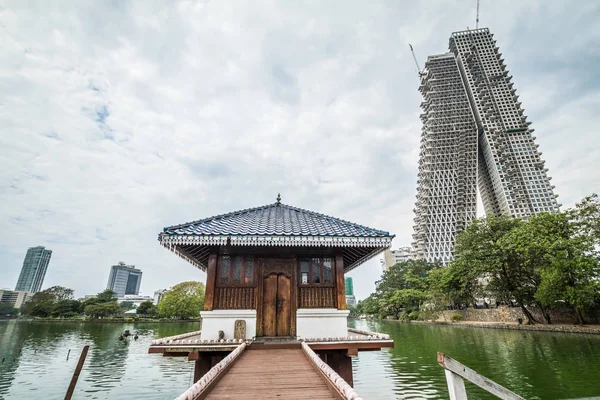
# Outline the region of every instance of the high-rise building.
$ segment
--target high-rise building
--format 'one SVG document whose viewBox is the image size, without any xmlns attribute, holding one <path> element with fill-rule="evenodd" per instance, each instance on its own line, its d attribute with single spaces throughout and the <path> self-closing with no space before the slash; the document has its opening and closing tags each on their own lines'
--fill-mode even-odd
<svg viewBox="0 0 600 400">
<path fill-rule="evenodd" d="M 393 265 L 413 259 L 413 252 L 410 246 L 406 247 L 401 247 L 396 250 L 386 249 L 383 254 L 384 258 L 380 259 L 380 262 L 383 269 L 385 271 L 389 270 Z"/>
<path fill-rule="evenodd" d="M 19 308 L 25 303 L 29 301 L 33 297 L 33 293 L 25 291 L 14 291 L 6 289 L 0 289 L 0 303 L 6 303 L 10 304 L 15 308 Z"/>
<path fill-rule="evenodd" d="M 46 250 L 44 246 L 36 246 L 28 249 L 23 264 L 17 283 L 15 287 L 15 291 L 23 291 L 33 293 L 40 291 L 47 269 L 52 254 L 52 250 Z"/>
<path fill-rule="evenodd" d="M 106 288 L 115 292 L 118 298 L 122 298 L 126 295 L 138 295 L 141 283 L 142 275 L 142 270 L 136 269 L 134 265 L 127 265 L 123 262 L 119 262 L 118 264 L 112 266 Z"/>
<path fill-rule="evenodd" d="M 346 277 L 345 280 L 345 289 L 346 301 L 347 305 L 351 305 L 352 306 L 356 305 L 356 298 L 354 294 L 353 285 L 353 281 L 352 277 Z"/>
<path fill-rule="evenodd" d="M 446 263 L 452 259 L 456 235 L 476 216 L 476 187 L 478 187 L 486 214 L 525 217 L 544 211 L 551 212 L 557 211 L 559 206 L 538 148 L 535 137 L 516 94 L 516 90 L 498 47 L 488 28 L 454 32 L 450 38 L 449 53 L 429 57 L 421 74 L 420 92 L 423 96 L 421 119 L 423 123 L 413 241 L 413 247 L 418 258 Z"/>
</svg>

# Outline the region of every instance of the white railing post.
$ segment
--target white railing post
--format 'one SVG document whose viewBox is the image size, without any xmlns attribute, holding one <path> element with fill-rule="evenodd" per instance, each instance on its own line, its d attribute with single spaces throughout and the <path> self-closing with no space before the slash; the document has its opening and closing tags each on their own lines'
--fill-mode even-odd
<svg viewBox="0 0 600 400">
<path fill-rule="evenodd" d="M 467 395 L 465 386 L 464 381 L 459 375 L 453 373 L 453 372 L 446 369 L 445 372 L 450 398 L 450 400 L 467 400 Z"/>
<path fill-rule="evenodd" d="M 467 398 L 463 379 L 465 379 L 499 398 L 503 400 L 525 400 L 524 398 L 496 383 L 457 361 L 438 351 L 437 361 L 439 365 L 444 367 L 451 400 L 462 400 Z"/>
</svg>

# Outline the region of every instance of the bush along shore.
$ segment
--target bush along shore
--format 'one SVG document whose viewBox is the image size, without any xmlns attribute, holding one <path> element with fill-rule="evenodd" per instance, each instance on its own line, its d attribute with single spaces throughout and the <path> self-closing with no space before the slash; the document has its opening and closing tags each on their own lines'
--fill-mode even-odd
<svg viewBox="0 0 600 400">
<path fill-rule="evenodd" d="M 460 322 L 444 321 L 418 321 L 410 321 L 410 323 L 432 324 L 447 325 L 462 326 L 478 328 L 503 329 L 515 330 L 538 331 L 552 332 L 573 333 L 596 334 L 600 334 L 600 325 L 582 325 L 552 324 L 546 325 L 540 324 L 532 325 L 518 324 L 514 323 L 465 321 Z"/>
<path fill-rule="evenodd" d="M 150 300 L 142 302 L 136 307 L 133 302 L 117 298 L 116 293 L 108 289 L 82 301 L 73 299 L 74 290 L 60 286 L 54 286 L 34 294 L 31 300 L 26 303 L 18 310 L 10 309 L 14 312 L 5 313 L 14 317 L 20 312 L 21 316 L 35 318 L 36 321 L 61 321 L 102 322 L 171 322 L 195 320 L 199 320 L 200 312 L 204 306 L 204 298 L 205 288 L 203 282 L 187 281 L 174 286 L 164 294 L 156 306 Z"/>
<path fill-rule="evenodd" d="M 583 324 L 600 324 L 600 200 L 595 194 L 585 198 L 573 208 L 558 213 L 541 213 L 525 220 L 502 217 L 489 217 L 475 220 L 457 235 L 454 258 L 447 266 L 422 260 L 411 260 L 396 264 L 386 271 L 376 283 L 376 291 L 350 311 L 356 316 L 364 315 L 409 321 L 478 320 L 476 313 L 487 315 L 485 322 L 502 322 L 516 324 L 520 320 L 523 325 Z"/>
<path fill-rule="evenodd" d="M 35 318 L 31 319 L 27 318 L 18 318 L 21 320 L 32 322 L 67 322 L 90 323 L 170 323 L 193 322 L 201 322 L 201 319 L 185 319 L 185 320 L 173 318 L 154 318 L 132 317 L 134 318 L 120 317 L 94 318 L 71 318 L 50 317 L 46 318 Z"/>
</svg>

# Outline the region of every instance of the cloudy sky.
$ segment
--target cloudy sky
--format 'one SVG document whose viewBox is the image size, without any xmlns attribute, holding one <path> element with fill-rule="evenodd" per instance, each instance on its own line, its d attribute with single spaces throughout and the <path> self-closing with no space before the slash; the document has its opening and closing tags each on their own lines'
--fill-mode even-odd
<svg viewBox="0 0 600 400">
<path fill-rule="evenodd" d="M 61 284 L 75 289 L 77 297 L 104 290 L 111 265 L 121 260 L 143 269 L 142 291 L 145 295 L 185 280 L 205 280 L 205 275 L 158 245 L 157 236 L 162 227 L 225 212 L 272 203 L 280 191 L 284 203 L 332 215 L 397 234 L 393 247 L 410 244 L 420 135 L 418 79 L 407 43 L 412 43 L 422 66 L 427 55 L 446 52 L 449 33 L 475 26 L 475 0 L 415 1 L 155 1 L 0 1 L 0 287 L 14 288 L 28 246 L 43 245 L 54 251 L 43 287 Z M 600 138 L 600 3 L 596 1 L 481 1 L 481 24 L 494 32 L 536 134 L 562 205 L 569 207 L 586 194 L 600 191 Z M 353 272 L 358 297 L 368 296 L 380 273 L 379 256 Z"/>
</svg>

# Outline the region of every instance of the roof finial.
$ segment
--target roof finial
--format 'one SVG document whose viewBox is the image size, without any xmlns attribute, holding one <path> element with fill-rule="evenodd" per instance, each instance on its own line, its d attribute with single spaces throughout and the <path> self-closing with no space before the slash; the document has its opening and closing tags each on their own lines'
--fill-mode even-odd
<svg viewBox="0 0 600 400">
<path fill-rule="evenodd" d="M 276 200 L 277 205 L 278 204 L 281 204 L 281 196 L 279 192 Z"/>
</svg>

